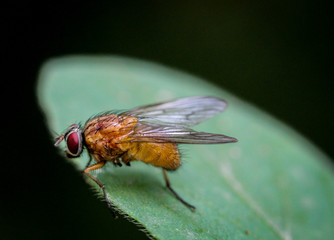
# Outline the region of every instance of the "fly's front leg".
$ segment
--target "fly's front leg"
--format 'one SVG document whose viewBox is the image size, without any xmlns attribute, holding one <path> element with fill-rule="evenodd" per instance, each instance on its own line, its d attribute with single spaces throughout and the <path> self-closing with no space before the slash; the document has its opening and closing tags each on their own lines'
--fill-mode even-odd
<svg viewBox="0 0 334 240">
<path fill-rule="evenodd" d="M 195 209 L 196 211 L 196 207 L 190 204 L 181 198 L 174 190 L 171 186 L 170 182 L 167 176 L 166 170 L 164 169 L 162 169 L 163 174 L 166 185 L 169 190 L 173 193 L 176 198 L 186 206 L 190 208 L 190 209 L 194 211 Z"/>
<path fill-rule="evenodd" d="M 89 154 L 89 160 L 86 165 L 85 169 L 87 169 L 90 165 L 92 160 L 92 156 L 93 155 Z"/>
<path fill-rule="evenodd" d="M 92 161 L 92 157 L 93 158 L 91 154 L 89 154 L 89 159 L 83 171 L 81 171 L 81 174 L 85 174 L 85 171 L 84 173 L 85 169 L 87 169 L 89 167 Z"/>
<path fill-rule="evenodd" d="M 91 171 L 96 170 L 101 168 L 105 165 L 106 161 L 101 161 L 91 166 L 86 168 L 84 171 L 85 174 L 100 186 L 103 192 L 105 200 L 107 204 L 107 206 L 111 211 L 114 217 L 116 218 L 116 216 L 112 210 L 112 208 L 107 196 L 106 192 L 105 191 L 105 187 L 102 183 L 89 173 Z"/>
</svg>

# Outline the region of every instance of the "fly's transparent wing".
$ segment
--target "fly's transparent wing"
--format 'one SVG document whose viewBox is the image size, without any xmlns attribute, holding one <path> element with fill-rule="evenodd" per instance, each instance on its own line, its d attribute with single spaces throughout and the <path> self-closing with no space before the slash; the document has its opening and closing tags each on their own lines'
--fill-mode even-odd
<svg viewBox="0 0 334 240">
<path fill-rule="evenodd" d="M 193 126 L 210 118 L 224 110 L 226 106 L 226 102 L 220 99 L 213 97 L 190 97 L 146 106 L 134 109 L 122 114 L 136 117 L 138 121 L 129 135 L 121 141 L 132 142 L 147 142 L 164 143 L 171 142 L 176 143 L 199 144 L 218 144 L 223 143 L 236 142 L 237 139 L 223 135 L 195 131 L 187 127 Z"/>
<path fill-rule="evenodd" d="M 140 122 L 150 123 L 155 124 L 168 125 L 188 127 L 196 125 L 206 120 L 211 118 L 215 115 L 223 111 L 227 105 L 225 101 L 214 97 L 188 97 L 174 100 L 146 106 L 137 108 L 124 113 L 123 114 L 134 116 L 138 118 Z"/>
<path fill-rule="evenodd" d="M 238 140 L 232 137 L 227 136 L 219 134 L 215 134 L 203 132 L 198 132 L 188 128 L 175 126 L 163 125 L 148 124 L 142 123 L 137 123 L 132 132 L 128 137 L 126 141 L 129 142 L 143 142 L 166 143 L 171 142 L 175 143 L 192 144 L 219 144 L 224 143 L 237 142 Z"/>
</svg>

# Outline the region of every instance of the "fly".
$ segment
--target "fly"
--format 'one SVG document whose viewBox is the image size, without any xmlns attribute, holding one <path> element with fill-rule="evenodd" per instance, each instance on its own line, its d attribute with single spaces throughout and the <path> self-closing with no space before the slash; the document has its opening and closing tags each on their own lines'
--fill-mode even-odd
<svg viewBox="0 0 334 240">
<path fill-rule="evenodd" d="M 109 112 L 95 116 L 87 121 L 83 127 L 77 124 L 73 124 L 66 130 L 65 134 L 61 135 L 56 138 L 55 146 L 58 146 L 64 139 L 67 145 L 66 154 L 68 158 L 75 158 L 80 156 L 84 148 L 89 152 L 90 159 L 84 171 L 86 175 L 100 186 L 103 192 L 107 205 L 111 210 L 111 205 L 106 194 L 104 185 L 95 177 L 90 174 L 91 171 L 102 168 L 107 162 L 111 162 L 116 166 L 122 166 L 122 162 L 129 167 L 131 161 L 140 161 L 161 168 L 167 188 L 173 193 L 176 198 L 186 206 L 193 210 L 197 209 L 179 196 L 172 187 L 165 171 L 172 171 L 176 170 L 180 167 L 181 162 L 178 144 L 219 144 L 237 142 L 237 139 L 226 135 L 201 132 L 196 131 L 189 128 L 211 118 L 225 109 L 227 104 L 223 100 L 213 97 L 188 97 L 141 107 L 118 114 L 111 113 Z M 92 158 L 95 162 L 91 165 Z"/>
</svg>

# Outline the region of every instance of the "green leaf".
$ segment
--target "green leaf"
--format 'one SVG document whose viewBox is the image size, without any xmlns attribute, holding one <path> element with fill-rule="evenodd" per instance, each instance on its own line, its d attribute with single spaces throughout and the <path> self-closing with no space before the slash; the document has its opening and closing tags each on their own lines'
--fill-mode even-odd
<svg viewBox="0 0 334 240">
<path fill-rule="evenodd" d="M 199 78 L 155 64 L 121 57 L 65 57 L 48 61 L 41 70 L 38 88 L 39 101 L 46 115 L 50 131 L 62 132 L 71 124 L 80 122 L 84 123 L 91 116 L 102 111 L 119 109 L 123 110 L 143 105 L 181 97 L 204 95 L 216 96 L 225 99 L 229 105 L 225 112 L 195 127 L 196 130 L 225 134 L 239 139 L 238 143 L 218 145 L 182 145 L 181 150 L 184 154 L 182 166 L 175 172 L 168 174 L 174 188 L 183 198 L 198 208 L 194 213 L 183 205 L 165 188 L 161 170 L 140 162 L 133 162 L 131 167 L 115 167 L 109 164 L 93 174 L 105 185 L 108 196 L 114 205 L 121 211 L 137 221 L 154 237 L 161 239 L 332 239 L 334 235 L 334 183 L 333 170 L 329 165 L 329 159 L 306 140 L 288 127 L 247 103 Z M 87 152 L 78 159 L 69 159 L 81 172 L 88 160 Z M 96 183 L 88 179 L 86 180 L 102 194 Z"/>
</svg>

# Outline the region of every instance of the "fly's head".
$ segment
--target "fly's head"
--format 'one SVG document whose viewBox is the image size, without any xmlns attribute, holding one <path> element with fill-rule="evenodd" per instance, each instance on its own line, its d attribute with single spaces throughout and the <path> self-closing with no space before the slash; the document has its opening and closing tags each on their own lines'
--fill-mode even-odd
<svg viewBox="0 0 334 240">
<path fill-rule="evenodd" d="M 56 147 L 64 140 L 65 140 L 67 148 L 65 152 L 68 158 L 74 158 L 79 157 L 83 150 L 83 132 L 81 128 L 78 124 L 72 124 L 66 131 L 64 135 L 61 135 L 56 138 L 56 143 L 54 144 Z"/>
</svg>

